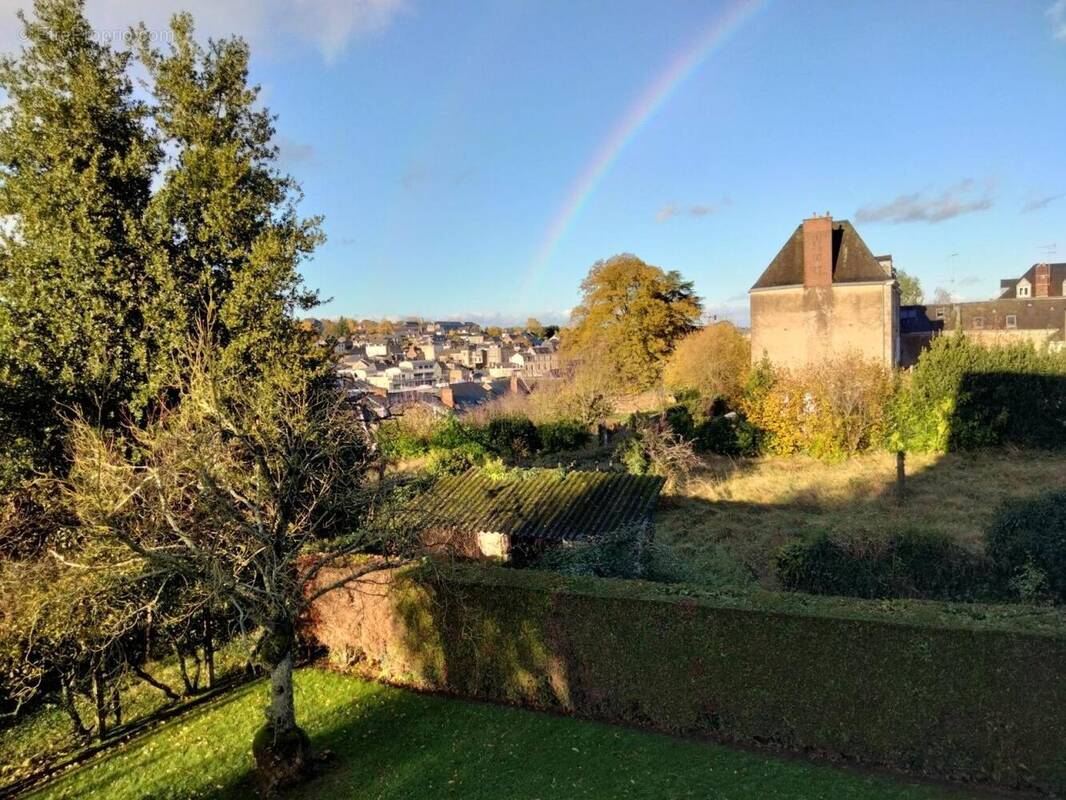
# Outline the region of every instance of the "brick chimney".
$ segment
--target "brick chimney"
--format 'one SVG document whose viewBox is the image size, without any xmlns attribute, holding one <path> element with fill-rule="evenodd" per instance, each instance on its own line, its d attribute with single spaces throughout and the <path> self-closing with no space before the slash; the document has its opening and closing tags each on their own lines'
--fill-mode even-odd
<svg viewBox="0 0 1066 800">
<path fill-rule="evenodd" d="M 1050 266 L 1045 263 L 1042 264 L 1037 264 L 1035 268 L 1035 276 L 1034 297 L 1050 297 Z"/>
<path fill-rule="evenodd" d="M 443 386 L 440 391 L 440 398 L 443 405 L 448 408 L 453 409 L 455 408 L 454 394 L 451 386 Z"/>
<path fill-rule="evenodd" d="M 824 216 L 813 216 L 803 221 L 803 250 L 804 286 L 810 288 L 830 287 L 832 283 L 832 218 L 828 213 Z"/>
</svg>

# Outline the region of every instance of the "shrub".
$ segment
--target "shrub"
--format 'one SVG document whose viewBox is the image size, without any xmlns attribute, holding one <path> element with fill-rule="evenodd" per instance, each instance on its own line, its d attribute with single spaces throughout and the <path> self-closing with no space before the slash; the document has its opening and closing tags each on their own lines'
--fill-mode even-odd
<svg viewBox="0 0 1066 800">
<path fill-rule="evenodd" d="M 821 534 L 808 541 L 793 541 L 782 547 L 775 558 L 776 574 L 783 588 L 813 594 L 846 596 L 864 598 L 916 598 L 954 600 L 990 599 L 995 594 L 989 564 L 942 535 L 919 531 L 904 530 L 885 540 L 876 542 L 843 541 Z"/>
<path fill-rule="evenodd" d="M 697 451 L 732 456 L 753 456 L 758 454 L 760 449 L 759 430 L 740 415 L 711 416 L 696 427 L 694 441 Z"/>
<path fill-rule="evenodd" d="M 464 472 L 471 467 L 483 465 L 489 457 L 484 447 L 475 442 L 468 441 L 460 445 L 449 448 L 434 448 L 430 450 L 427 469 L 431 474 L 440 476 L 458 474 Z"/>
<path fill-rule="evenodd" d="M 549 453 L 572 451 L 580 449 L 587 445 L 591 438 L 588 428 L 580 422 L 573 420 L 560 420 L 539 425 L 537 429 L 543 451 Z"/>
<path fill-rule="evenodd" d="M 630 526 L 616 530 L 592 540 L 561 544 L 550 548 L 534 564 L 535 568 L 576 576 L 631 578 L 643 576 L 646 570 L 645 531 L 641 526 Z"/>
<path fill-rule="evenodd" d="M 936 338 L 920 358 L 891 407 L 896 448 L 918 451 L 946 451 L 1005 444 L 1051 448 L 1066 447 L 1066 354 L 1038 351 L 1030 342 L 988 347 L 958 333 Z"/>
<path fill-rule="evenodd" d="M 852 355 L 811 365 L 803 370 L 773 370 L 767 365 L 759 365 L 753 372 L 742 408 L 747 419 L 764 433 L 763 443 L 770 452 L 785 455 L 803 452 L 819 458 L 840 459 L 874 448 L 883 446 L 887 439 L 889 419 L 887 408 L 894 392 L 894 383 L 891 371 L 874 362 Z"/>
<path fill-rule="evenodd" d="M 988 530 L 986 550 L 995 563 L 1001 580 L 1025 599 L 1034 599 L 1043 594 L 1048 594 L 1058 603 L 1066 602 L 1066 491 L 1059 490 L 1023 501 L 1015 501 L 1001 507 Z"/>
<path fill-rule="evenodd" d="M 631 435 L 616 448 L 615 455 L 630 473 L 638 475 L 650 474 L 664 477 L 669 485 L 683 482 L 700 463 L 691 442 L 684 439 L 672 430 L 668 422 L 662 417 L 649 419 L 642 415 L 631 416 Z"/>
<path fill-rule="evenodd" d="M 403 426 L 400 420 L 387 420 L 380 425 L 375 433 L 375 439 L 381 455 L 388 461 L 393 462 L 416 457 L 424 454 L 428 449 L 428 442 Z"/>
<path fill-rule="evenodd" d="M 748 374 L 750 361 L 750 341 L 730 322 L 717 322 L 691 333 L 681 340 L 666 364 L 663 375 L 664 383 L 676 393 L 680 390 L 692 391 L 701 398 L 704 413 L 717 397 L 732 403 L 739 399 Z"/>
<path fill-rule="evenodd" d="M 541 448 L 540 436 L 536 425 L 529 418 L 518 416 L 501 416 L 491 419 L 481 433 L 484 444 L 487 448 L 504 456 L 515 458 L 527 458 L 538 452 Z"/>
</svg>

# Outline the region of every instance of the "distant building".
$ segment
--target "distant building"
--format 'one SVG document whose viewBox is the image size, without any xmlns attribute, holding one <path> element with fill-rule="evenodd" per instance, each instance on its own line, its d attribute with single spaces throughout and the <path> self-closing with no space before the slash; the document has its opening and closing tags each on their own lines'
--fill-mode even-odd
<svg viewBox="0 0 1066 800">
<path fill-rule="evenodd" d="M 968 336 L 984 344 L 1001 344 L 1020 341 L 1028 341 L 1039 347 L 1046 346 L 1056 349 L 1066 346 L 1066 264 L 1034 264 L 1021 277 L 1001 280 L 1000 295 L 994 300 L 907 306 L 901 307 L 902 366 L 908 366 L 916 362 L 921 351 L 936 334 L 960 330 Z"/>
<path fill-rule="evenodd" d="M 890 367 L 899 362 L 899 292 L 890 255 L 875 257 L 850 222 L 825 215 L 804 219 L 750 290 L 752 357 L 755 361 L 765 357 L 779 366 L 798 367 L 853 352 Z"/>
</svg>

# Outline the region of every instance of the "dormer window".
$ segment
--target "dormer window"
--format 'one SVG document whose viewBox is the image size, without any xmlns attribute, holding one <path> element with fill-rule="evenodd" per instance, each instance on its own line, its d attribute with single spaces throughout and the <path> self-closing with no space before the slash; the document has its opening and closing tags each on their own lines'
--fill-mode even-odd
<svg viewBox="0 0 1066 800">
<path fill-rule="evenodd" d="M 1031 284 L 1024 278 L 1018 282 L 1016 286 L 1016 297 L 1021 298 L 1027 298 L 1031 296 Z"/>
</svg>

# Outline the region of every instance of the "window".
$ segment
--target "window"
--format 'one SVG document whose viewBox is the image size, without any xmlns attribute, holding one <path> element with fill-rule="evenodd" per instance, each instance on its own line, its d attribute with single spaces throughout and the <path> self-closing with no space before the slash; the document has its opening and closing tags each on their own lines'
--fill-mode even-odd
<svg viewBox="0 0 1066 800">
<path fill-rule="evenodd" d="M 945 309 L 942 307 L 937 307 L 935 314 L 936 319 L 941 320 L 945 319 Z"/>
<path fill-rule="evenodd" d="M 1021 298 L 1030 296 L 1030 288 L 1028 284 L 1019 284 L 1016 291 L 1017 297 Z"/>
<path fill-rule="evenodd" d="M 976 329 L 984 329 L 984 320 L 983 316 L 976 316 L 972 318 L 972 327 Z"/>
<path fill-rule="evenodd" d="M 1010 314 L 1005 316 L 1005 322 L 1006 328 L 1011 329 L 1017 329 L 1017 318 L 1015 314 Z"/>
</svg>

